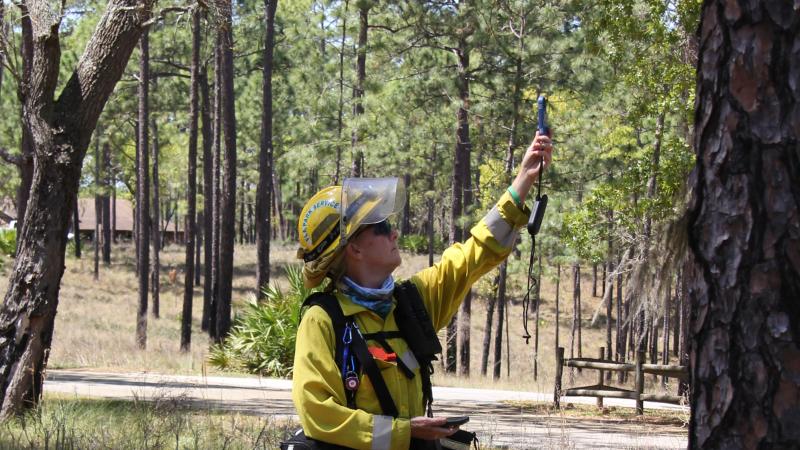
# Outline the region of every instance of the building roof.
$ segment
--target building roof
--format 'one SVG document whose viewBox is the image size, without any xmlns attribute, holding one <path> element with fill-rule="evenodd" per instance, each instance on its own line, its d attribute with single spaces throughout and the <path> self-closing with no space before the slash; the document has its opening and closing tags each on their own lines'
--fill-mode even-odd
<svg viewBox="0 0 800 450">
<path fill-rule="evenodd" d="M 116 203 L 116 231 L 121 232 L 133 232 L 134 212 L 132 202 L 125 199 L 117 198 Z M 78 203 L 79 213 L 79 222 L 81 231 L 94 231 L 95 225 L 95 198 L 81 198 Z M 175 231 L 174 215 L 164 231 L 167 233 L 171 233 Z M 183 232 L 184 228 L 183 224 L 179 220 L 178 227 L 178 233 Z"/>
</svg>

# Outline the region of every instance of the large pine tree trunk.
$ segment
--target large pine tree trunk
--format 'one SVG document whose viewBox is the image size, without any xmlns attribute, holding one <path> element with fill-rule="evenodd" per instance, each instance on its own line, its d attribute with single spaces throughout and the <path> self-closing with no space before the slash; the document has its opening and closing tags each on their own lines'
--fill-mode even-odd
<svg viewBox="0 0 800 450">
<path fill-rule="evenodd" d="M 18 251 L 4 301 L 0 309 L 0 417 L 6 418 L 37 402 L 42 392 L 43 376 L 52 337 L 60 284 L 64 269 L 67 229 L 78 189 L 82 162 L 99 115 L 120 77 L 142 30 L 142 24 L 149 14 L 151 3 L 128 0 L 112 0 L 98 25 L 74 71 L 58 97 L 54 95 L 58 80 L 60 60 L 59 35 L 60 14 L 45 3 L 38 3 L 29 13 L 33 26 L 33 75 L 23 98 L 23 119 L 32 132 L 35 160 L 32 187 Z M 144 8 L 132 8 L 138 4 Z"/>
<path fill-rule="evenodd" d="M 689 443 L 690 448 L 796 448 L 800 439 L 800 252 L 800 108 L 796 102 L 800 95 L 800 19 L 796 2 L 742 0 L 737 2 L 705 1 L 701 18 L 694 142 L 697 159 L 689 226 L 688 295 L 692 305 L 691 408 Z"/>
<path fill-rule="evenodd" d="M 259 156 L 259 178 L 256 196 L 256 241 L 258 264 L 256 286 L 256 291 L 259 298 L 262 289 L 269 283 L 270 263 L 270 242 L 272 225 L 273 161 L 272 118 L 272 81 L 274 42 L 274 21 L 278 0 L 264 0 L 266 32 L 263 55 L 262 84 L 262 95 L 261 146 Z"/>
<path fill-rule="evenodd" d="M 196 211 L 196 187 L 197 179 L 196 174 L 197 162 L 199 101 L 198 74 L 200 62 L 200 10 L 196 7 L 192 12 L 192 47 L 190 71 L 190 82 L 189 141 L 187 169 L 187 208 L 186 223 L 184 231 L 186 237 L 185 244 L 185 261 L 184 294 L 181 321 L 181 339 L 180 348 L 182 352 L 188 352 L 191 345 L 191 331 L 194 285 L 196 229 L 195 225 Z"/>
<path fill-rule="evenodd" d="M 236 124 L 234 102 L 233 38 L 232 21 L 232 4 L 228 1 L 222 1 L 219 28 L 221 49 L 221 100 L 222 126 L 224 138 L 224 167 L 221 191 L 220 212 L 221 216 L 220 231 L 220 269 L 219 300 L 217 308 L 217 341 L 221 342 L 228 334 L 231 323 L 231 305 L 234 247 L 235 230 L 237 158 L 236 149 Z"/>
<path fill-rule="evenodd" d="M 146 349 L 147 316 L 150 272 L 149 268 L 150 222 L 150 212 L 149 141 L 149 69 L 149 34 L 146 30 L 141 36 L 140 49 L 140 68 L 138 92 L 139 109 L 138 114 L 138 181 L 137 194 L 138 260 L 137 264 L 139 280 L 136 338 L 138 347 L 142 349 Z"/>
</svg>

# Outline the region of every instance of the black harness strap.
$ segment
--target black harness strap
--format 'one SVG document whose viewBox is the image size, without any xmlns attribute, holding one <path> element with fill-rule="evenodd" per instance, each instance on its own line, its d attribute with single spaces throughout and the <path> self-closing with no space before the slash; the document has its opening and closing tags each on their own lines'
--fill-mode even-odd
<svg viewBox="0 0 800 450">
<path fill-rule="evenodd" d="M 380 371 L 367 347 L 367 345 L 360 333 L 356 332 L 353 336 L 352 347 L 365 372 L 372 383 L 384 414 L 394 417 L 398 417 L 398 411 Z"/>
</svg>

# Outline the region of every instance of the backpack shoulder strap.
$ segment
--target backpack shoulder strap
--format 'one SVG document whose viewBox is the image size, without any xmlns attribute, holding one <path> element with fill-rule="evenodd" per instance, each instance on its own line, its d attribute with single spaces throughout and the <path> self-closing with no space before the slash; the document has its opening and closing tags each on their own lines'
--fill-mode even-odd
<svg viewBox="0 0 800 450">
<path fill-rule="evenodd" d="M 395 319 L 400 331 L 419 363 L 423 393 L 423 402 L 428 414 L 432 416 L 432 404 L 433 400 L 431 379 L 433 372 L 433 361 L 437 360 L 436 355 L 442 352 L 442 348 L 423 300 L 415 284 L 409 280 L 396 284 L 394 293 L 397 303 L 395 310 Z"/>
<path fill-rule="evenodd" d="M 442 348 L 435 330 L 432 321 L 417 287 L 412 281 L 406 280 L 396 285 L 394 294 L 398 304 L 395 310 L 395 317 L 398 327 L 417 357 L 427 359 L 442 352 Z"/>
</svg>

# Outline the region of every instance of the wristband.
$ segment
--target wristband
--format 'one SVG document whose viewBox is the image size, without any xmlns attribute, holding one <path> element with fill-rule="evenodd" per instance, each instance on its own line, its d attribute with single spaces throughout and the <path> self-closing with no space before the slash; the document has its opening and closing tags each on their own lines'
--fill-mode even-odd
<svg viewBox="0 0 800 450">
<path fill-rule="evenodd" d="M 506 191 L 510 194 L 518 208 L 523 209 L 524 205 L 519 195 L 513 187 L 514 186 L 509 186 Z"/>
</svg>

